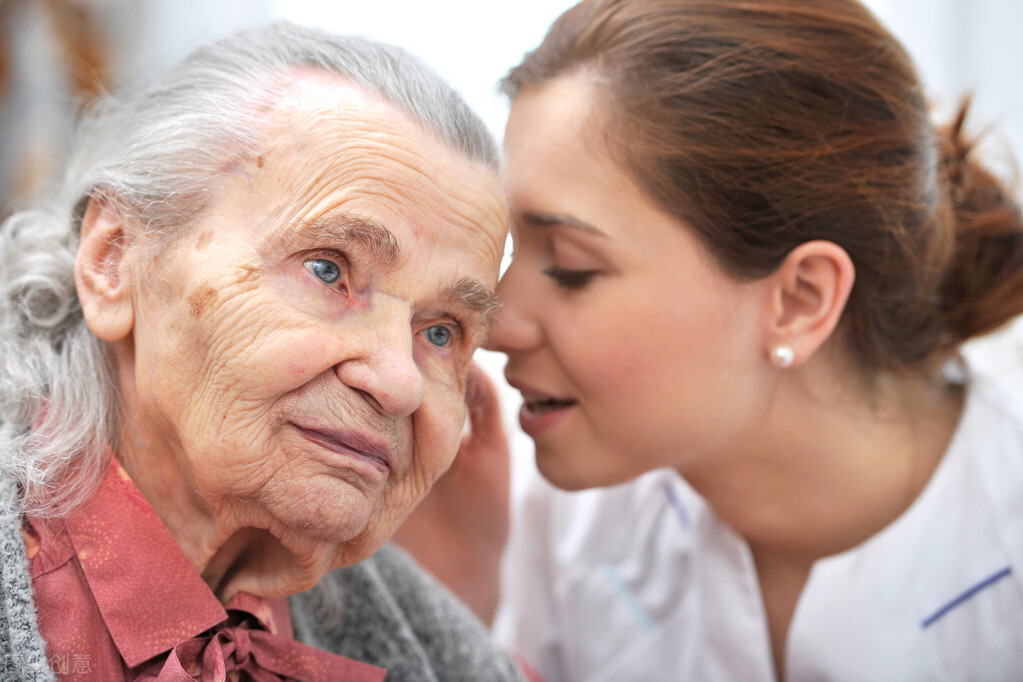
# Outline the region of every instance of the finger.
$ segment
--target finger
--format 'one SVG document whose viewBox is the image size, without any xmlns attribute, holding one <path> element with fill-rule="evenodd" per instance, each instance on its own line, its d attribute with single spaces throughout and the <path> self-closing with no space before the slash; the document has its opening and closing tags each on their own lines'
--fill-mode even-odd
<svg viewBox="0 0 1023 682">
<path fill-rule="evenodd" d="M 498 392 L 495 384 L 478 365 L 472 362 L 468 375 L 466 404 L 470 420 L 471 438 L 482 445 L 507 447 L 507 441 L 502 419 Z"/>
<path fill-rule="evenodd" d="M 480 406 L 486 399 L 486 393 L 489 387 L 492 389 L 492 384 L 486 374 L 476 362 L 473 361 L 469 364 L 466 381 L 466 404 L 470 411 Z"/>
<path fill-rule="evenodd" d="M 460 451 L 472 443 L 473 429 L 472 424 L 474 411 L 481 409 L 480 401 L 486 398 L 481 396 L 481 391 L 487 390 L 480 387 L 480 383 L 486 381 L 485 375 L 475 362 L 470 362 L 467 372 L 465 398 L 466 412 L 460 437 Z"/>
</svg>

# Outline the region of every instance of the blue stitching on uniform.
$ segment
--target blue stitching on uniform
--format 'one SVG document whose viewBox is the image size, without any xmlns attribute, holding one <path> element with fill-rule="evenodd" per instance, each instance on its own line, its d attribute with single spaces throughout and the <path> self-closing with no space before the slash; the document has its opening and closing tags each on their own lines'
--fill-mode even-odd
<svg viewBox="0 0 1023 682">
<path fill-rule="evenodd" d="M 636 599 L 632 593 L 624 583 L 613 566 L 609 563 L 603 563 L 602 567 L 605 573 L 618 595 L 626 604 L 632 612 L 634 616 L 647 633 L 655 629 L 655 625 L 653 621 Z"/>
<path fill-rule="evenodd" d="M 669 500 L 680 520 L 684 528 L 688 529 L 691 525 L 691 520 L 685 507 L 681 500 L 677 495 L 670 481 L 664 483 L 664 490 Z"/>
<path fill-rule="evenodd" d="M 974 596 L 979 592 L 1000 580 L 1012 574 L 1012 567 L 1008 566 L 970 588 L 940 608 L 930 616 L 922 621 L 921 626 L 925 629 L 945 615 L 953 609 Z"/>
</svg>

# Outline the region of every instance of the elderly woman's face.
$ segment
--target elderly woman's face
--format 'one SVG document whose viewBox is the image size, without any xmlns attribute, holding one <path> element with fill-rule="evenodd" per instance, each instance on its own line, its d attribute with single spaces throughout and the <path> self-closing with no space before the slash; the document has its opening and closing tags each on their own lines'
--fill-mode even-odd
<svg viewBox="0 0 1023 682">
<path fill-rule="evenodd" d="M 334 566 L 362 558 L 380 545 L 450 463 L 456 451 L 464 417 L 464 383 L 469 359 L 485 335 L 486 292 L 495 285 L 505 232 L 505 210 L 495 173 L 458 157 L 386 105 L 337 84 L 309 79 L 294 87 L 274 117 L 269 145 L 250 165 L 220 183 L 213 207 L 177 242 L 147 265 L 134 267 L 134 361 L 120 371 L 128 375 L 126 448 L 158 449 L 172 479 L 181 471 L 192 504 L 223 529 L 254 527 L 268 530 L 302 560 L 314 561 L 327 548 Z"/>
</svg>

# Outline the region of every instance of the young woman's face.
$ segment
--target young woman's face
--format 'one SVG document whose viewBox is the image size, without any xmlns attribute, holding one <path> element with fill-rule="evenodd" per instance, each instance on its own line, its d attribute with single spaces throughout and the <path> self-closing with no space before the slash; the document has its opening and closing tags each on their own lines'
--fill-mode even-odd
<svg viewBox="0 0 1023 682">
<path fill-rule="evenodd" d="M 505 185 L 511 209 L 514 258 L 498 289 L 504 304 L 488 345 L 509 355 L 505 376 L 523 395 L 521 426 L 535 440 L 538 467 L 554 484 L 570 489 L 616 484 L 658 467 L 675 466 L 682 471 L 714 463 L 713 453 L 730 450 L 747 437 L 762 405 L 756 384 L 763 362 L 759 317 L 764 293 L 756 282 L 744 283 L 724 273 L 687 227 L 652 203 L 602 149 L 589 117 L 594 105 L 587 81 L 569 77 L 526 89 L 513 102 L 505 136 L 506 158 Z"/>
</svg>

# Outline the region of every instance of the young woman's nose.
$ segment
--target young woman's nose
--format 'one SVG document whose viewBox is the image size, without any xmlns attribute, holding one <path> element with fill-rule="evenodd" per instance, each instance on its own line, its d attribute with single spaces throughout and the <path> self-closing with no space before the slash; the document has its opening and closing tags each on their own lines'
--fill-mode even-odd
<svg viewBox="0 0 1023 682">
<path fill-rule="evenodd" d="M 542 331 L 537 319 L 538 306 L 542 303 L 540 292 L 531 292 L 529 273 L 513 259 L 498 286 L 497 292 L 501 305 L 495 323 L 490 332 L 486 345 L 487 349 L 510 354 L 528 351 L 539 347 L 542 337 Z"/>
</svg>

